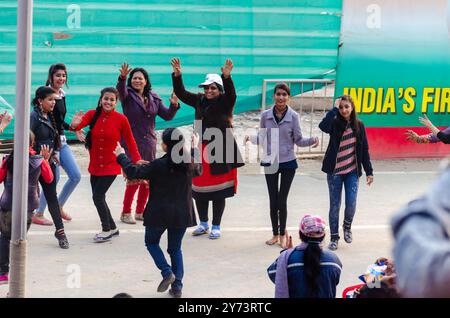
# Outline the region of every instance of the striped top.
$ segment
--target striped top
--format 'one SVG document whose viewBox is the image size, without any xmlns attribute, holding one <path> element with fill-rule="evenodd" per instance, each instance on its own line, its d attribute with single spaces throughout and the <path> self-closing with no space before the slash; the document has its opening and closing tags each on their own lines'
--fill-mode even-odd
<svg viewBox="0 0 450 318">
<path fill-rule="evenodd" d="M 335 174 L 346 174 L 351 172 L 356 169 L 356 156 L 355 152 L 356 146 L 356 137 L 353 131 L 349 125 L 344 132 L 340 142 L 336 163 L 335 170 Z"/>
</svg>

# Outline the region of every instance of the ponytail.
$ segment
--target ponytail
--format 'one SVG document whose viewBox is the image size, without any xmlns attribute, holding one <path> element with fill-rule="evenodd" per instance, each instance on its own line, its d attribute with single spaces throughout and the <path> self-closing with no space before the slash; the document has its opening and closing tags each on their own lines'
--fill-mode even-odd
<svg viewBox="0 0 450 318">
<path fill-rule="evenodd" d="M 51 118 L 51 123 L 55 131 L 55 149 L 60 149 L 61 147 L 61 142 L 59 133 L 57 128 L 56 121 L 54 116 L 53 111 L 48 113 L 50 120 Z"/>
<path fill-rule="evenodd" d="M 307 244 L 304 254 L 304 266 L 305 280 L 308 287 L 307 298 L 316 298 L 319 290 L 318 281 L 317 281 L 321 271 L 320 264 L 320 260 L 322 251 L 319 245 L 323 240 L 325 236 L 318 238 L 312 238 L 307 236 L 300 232 L 301 240 Z"/>
</svg>

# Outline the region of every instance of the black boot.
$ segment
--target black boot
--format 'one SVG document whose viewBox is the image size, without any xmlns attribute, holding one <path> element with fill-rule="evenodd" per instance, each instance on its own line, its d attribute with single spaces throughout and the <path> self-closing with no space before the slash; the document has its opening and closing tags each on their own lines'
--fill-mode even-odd
<svg viewBox="0 0 450 318">
<path fill-rule="evenodd" d="M 68 249 L 69 247 L 69 243 L 64 231 L 64 229 L 60 229 L 55 232 L 55 237 L 57 238 L 59 245 L 60 248 L 64 249 Z"/>
</svg>

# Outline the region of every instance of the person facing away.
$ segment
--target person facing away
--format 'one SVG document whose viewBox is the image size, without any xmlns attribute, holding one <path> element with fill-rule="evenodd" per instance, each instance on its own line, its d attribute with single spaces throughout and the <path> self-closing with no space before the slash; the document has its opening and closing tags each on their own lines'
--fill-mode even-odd
<svg viewBox="0 0 450 318">
<path fill-rule="evenodd" d="M 162 147 L 166 155 L 147 164 L 133 165 L 126 155 L 124 150 L 118 143 L 115 153 L 117 157 L 117 161 L 122 167 L 128 179 L 132 180 L 139 179 L 149 180 L 150 188 L 150 196 L 144 212 L 145 243 L 150 254 L 160 271 L 163 278 L 157 289 L 158 292 L 164 292 L 171 286 L 169 293 L 174 297 L 181 297 L 183 284 L 182 279 L 184 275 L 183 259 L 181 250 L 182 240 L 187 228 L 196 225 L 192 196 L 192 178 L 201 174 L 201 164 L 191 162 L 191 158 L 184 146 L 184 139 L 180 131 L 175 128 L 167 128 L 162 135 Z M 168 236 L 168 252 L 172 261 L 169 265 L 159 245 L 161 236 L 167 230 Z"/>
<path fill-rule="evenodd" d="M 14 156 L 13 150 L 9 155 L 4 158 L 0 168 L 0 183 L 4 182 L 4 190 L 0 199 L 0 285 L 4 284 L 8 284 L 10 245 L 12 221 L 12 206 Z M 48 146 L 41 146 L 40 156 L 33 150 L 34 144 L 34 134 L 30 131 L 29 162 L 28 196 L 27 231 L 30 227 L 33 210 L 39 205 L 39 194 L 38 181 L 41 176 L 45 183 L 51 183 L 53 180 L 53 174 L 48 161 L 50 157 L 50 151 Z"/>
<path fill-rule="evenodd" d="M 283 250 L 275 262 L 271 264 L 267 270 L 269 277 L 275 284 L 275 298 L 336 298 L 336 287 L 339 282 L 342 269 L 342 264 L 337 255 L 332 252 L 327 250 L 323 250 L 322 243 L 325 237 L 325 221 L 319 216 L 305 215 L 300 222 L 299 233 L 301 241 L 300 245 L 293 247 L 291 238 L 289 244 L 290 248 Z"/>
<path fill-rule="evenodd" d="M 436 298 L 450 298 L 450 197 L 449 193 L 450 185 L 450 166 L 447 161 L 446 166 L 440 176 L 433 182 L 424 195 L 411 201 L 397 212 L 391 220 L 392 231 L 395 240 L 393 252 L 396 269 L 396 286 L 402 297 L 415 298 L 431 297 Z"/>
</svg>

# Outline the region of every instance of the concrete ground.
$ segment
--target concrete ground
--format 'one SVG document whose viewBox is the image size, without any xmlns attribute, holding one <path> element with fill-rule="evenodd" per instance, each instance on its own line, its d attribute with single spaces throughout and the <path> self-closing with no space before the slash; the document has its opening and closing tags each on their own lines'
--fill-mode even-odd
<svg viewBox="0 0 450 318">
<path fill-rule="evenodd" d="M 157 293 L 156 288 L 161 278 L 144 245 L 144 229 L 142 224 L 128 225 L 118 222 L 121 234 L 112 241 L 100 244 L 92 243 L 92 237 L 100 228 L 100 222 L 91 198 L 91 191 L 86 166 L 86 156 L 76 155 L 83 170 L 83 178 L 65 208 L 73 217 L 73 221 L 66 223 L 66 230 L 71 245 L 69 250 L 61 250 L 53 236 L 54 228 L 34 225 L 29 232 L 27 264 L 27 297 L 111 297 L 118 292 L 126 292 L 136 297 L 169 297 L 167 293 Z M 222 238 L 214 241 L 204 237 L 191 237 L 192 227 L 186 235 L 183 244 L 185 271 L 183 297 L 274 297 L 274 286 L 267 277 L 266 268 L 280 254 L 279 246 L 268 246 L 263 243 L 271 236 L 268 207 L 269 203 L 264 177 L 256 165 L 249 165 L 240 170 L 238 193 L 234 198 L 228 200 L 222 223 Z M 418 160 L 374 161 L 375 181 L 369 188 L 361 178 L 356 215 L 353 226 L 354 242 L 350 245 L 341 240 L 337 253 L 343 264 L 343 269 L 337 295 L 347 286 L 359 283 L 358 276 L 378 257 L 391 255 L 392 241 L 389 224 L 390 216 L 408 201 L 423 193 L 437 174 L 439 160 Z M 306 213 L 318 214 L 328 220 L 328 193 L 325 174 L 320 171 L 321 160 L 300 160 L 300 168 L 292 186 L 288 203 L 288 228 L 296 244 L 300 242 L 297 233 L 299 219 Z M 119 218 L 125 183 L 119 175 L 108 193 L 107 199 L 116 219 Z M 0 297 L 6 295 L 9 287 L 0 285 Z M 166 249 L 165 235 L 161 243 Z"/>
</svg>

